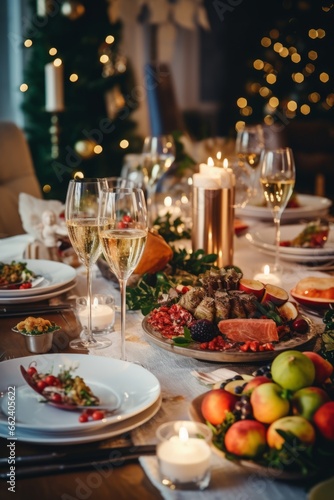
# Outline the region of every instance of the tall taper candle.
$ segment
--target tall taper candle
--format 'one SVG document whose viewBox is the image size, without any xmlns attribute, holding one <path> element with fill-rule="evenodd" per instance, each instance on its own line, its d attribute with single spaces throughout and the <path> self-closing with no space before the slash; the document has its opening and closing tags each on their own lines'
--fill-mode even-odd
<svg viewBox="0 0 334 500">
<path fill-rule="evenodd" d="M 63 66 L 61 61 L 59 65 L 55 65 L 53 61 L 45 66 L 45 94 L 46 98 L 45 105 L 46 111 L 54 113 L 64 111 L 64 93 L 63 70 Z"/>
</svg>

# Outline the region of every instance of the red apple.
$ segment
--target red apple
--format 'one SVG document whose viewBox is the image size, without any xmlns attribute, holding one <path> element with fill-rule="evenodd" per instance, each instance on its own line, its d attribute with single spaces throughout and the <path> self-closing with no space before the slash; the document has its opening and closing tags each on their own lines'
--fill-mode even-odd
<svg viewBox="0 0 334 500">
<path fill-rule="evenodd" d="M 286 392 L 277 383 L 269 382 L 257 386 L 252 392 L 250 398 L 254 418 L 260 422 L 267 424 L 270 424 L 276 420 L 289 414 L 290 408 L 290 403 L 286 396 Z"/>
<path fill-rule="evenodd" d="M 203 418 L 207 421 L 214 425 L 218 425 L 222 423 L 226 417 L 226 413 L 233 411 L 235 404 L 238 400 L 237 396 L 223 389 L 212 389 L 205 394 L 202 401 L 201 406 L 201 410 Z"/>
<path fill-rule="evenodd" d="M 334 401 L 329 401 L 322 405 L 315 413 L 313 417 L 313 422 L 320 435 L 327 440 L 334 441 L 334 424 L 333 426 L 334 418 Z"/>
<path fill-rule="evenodd" d="M 253 378 L 248 382 L 247 383 L 244 388 L 242 394 L 250 394 L 255 388 L 256 387 L 264 383 L 269 383 L 273 381 L 267 377 L 263 375 L 258 375 L 260 376 L 256 376 Z"/>
<path fill-rule="evenodd" d="M 320 385 L 323 383 L 332 375 L 334 368 L 330 362 L 322 357 L 320 354 L 310 351 L 304 351 L 303 354 L 307 356 L 313 363 L 315 367 L 315 378 L 314 382 Z"/>
<path fill-rule="evenodd" d="M 312 420 L 313 415 L 319 407 L 330 400 L 329 396 L 325 390 L 319 387 L 308 386 L 310 387 L 305 387 L 295 392 L 291 400 L 293 414 L 302 416 L 308 420 Z"/>
<path fill-rule="evenodd" d="M 276 431 L 277 429 L 293 433 L 297 437 L 304 443 L 308 445 L 312 445 L 315 441 L 316 435 L 315 430 L 313 426 L 308 420 L 301 416 L 287 416 L 274 421 L 269 427 L 267 433 L 267 441 L 270 448 L 281 449 L 284 442 L 284 438 Z"/>
<path fill-rule="evenodd" d="M 261 423 L 255 420 L 240 420 L 231 425 L 226 433 L 224 442 L 227 451 L 236 455 L 248 458 L 254 458 L 262 455 L 266 448 L 266 427 Z"/>
<path fill-rule="evenodd" d="M 257 299 L 261 300 L 265 290 L 264 284 L 261 282 L 257 280 L 241 278 L 239 282 L 239 290 L 249 293 L 250 293 L 254 294 L 257 298 Z"/>
<path fill-rule="evenodd" d="M 287 291 L 282 288 L 275 285 L 269 284 L 265 284 L 265 291 L 261 301 L 262 303 L 271 302 L 277 306 L 281 306 L 287 302 L 289 298 L 289 295 Z"/>
</svg>

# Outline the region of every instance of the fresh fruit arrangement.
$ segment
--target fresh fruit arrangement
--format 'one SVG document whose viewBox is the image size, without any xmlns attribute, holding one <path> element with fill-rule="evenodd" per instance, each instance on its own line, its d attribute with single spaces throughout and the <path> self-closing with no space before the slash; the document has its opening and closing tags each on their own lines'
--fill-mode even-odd
<svg viewBox="0 0 334 500">
<path fill-rule="evenodd" d="M 224 351 L 232 349 L 247 352 L 273 351 L 277 343 L 295 336 L 307 334 L 310 330 L 310 322 L 300 314 L 295 304 L 289 301 L 289 294 L 283 288 L 268 284 L 264 284 L 257 280 L 245 279 L 240 269 L 233 267 L 216 270 L 212 269 L 202 274 L 196 286 L 189 286 L 179 285 L 174 288 L 170 289 L 163 305 L 153 309 L 147 317 L 147 323 L 164 338 L 169 339 L 179 346 L 188 346 L 194 342 L 199 343 L 202 350 Z"/>
<path fill-rule="evenodd" d="M 253 373 L 252 377 L 239 375 L 220 384 L 203 395 L 200 406 L 201 417 L 213 431 L 213 443 L 216 449 L 224 453 L 227 459 L 252 461 L 263 467 L 304 475 L 318 472 L 322 468 L 334 463 L 334 402 L 330 378 L 333 373 L 333 366 L 318 353 L 306 351 L 287 350 L 275 357 L 271 364 L 260 368 Z"/>
</svg>

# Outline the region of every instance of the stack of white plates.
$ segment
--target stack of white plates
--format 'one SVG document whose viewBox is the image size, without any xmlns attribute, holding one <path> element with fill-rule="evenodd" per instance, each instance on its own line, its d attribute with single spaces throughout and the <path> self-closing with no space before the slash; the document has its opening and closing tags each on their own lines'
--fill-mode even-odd
<svg viewBox="0 0 334 500">
<path fill-rule="evenodd" d="M 76 272 L 74 268 L 66 264 L 50 260 L 34 259 L 24 259 L 28 269 L 32 271 L 38 276 L 42 277 L 42 280 L 36 280 L 36 286 L 33 281 L 33 288 L 25 289 L 0 289 L 0 304 L 10 304 L 35 302 L 45 300 L 56 296 L 66 292 L 73 288 L 76 284 Z"/>
<path fill-rule="evenodd" d="M 327 214 L 333 202 L 329 199 L 324 197 L 309 195 L 298 195 L 299 206 L 294 208 L 286 208 L 282 215 L 282 222 L 295 221 L 305 218 L 312 218 L 324 216 Z M 271 210 L 266 206 L 262 206 L 252 205 L 251 200 L 244 208 L 236 208 L 236 214 L 238 217 L 255 219 L 265 221 L 273 221 L 273 216 Z"/>
<path fill-rule="evenodd" d="M 330 224 L 330 229 L 328 239 L 323 248 L 311 248 L 280 246 L 280 255 L 281 259 L 288 261 L 305 263 L 308 262 L 326 262 L 334 259 L 334 225 Z M 264 253 L 273 256 L 275 255 L 275 227 L 259 227 L 247 233 L 245 237 L 252 244 Z M 281 228 L 281 241 L 289 241 L 296 237 L 305 229 L 306 224 L 298 224 L 294 225 L 283 225 Z"/>
<path fill-rule="evenodd" d="M 127 432 L 141 425 L 153 417 L 161 406 L 161 390 L 159 382 L 156 377 L 140 365 L 105 357 L 76 354 L 47 354 L 7 360 L 0 363 L 0 390 L 6 394 L 0 401 L 0 436 L 6 438 L 15 437 L 21 441 L 43 444 L 53 444 L 58 445 L 84 443 L 102 440 Z M 21 374 L 20 365 L 27 369 L 32 361 L 38 372 L 58 374 L 61 367 L 78 367 L 73 373 L 83 378 L 85 382 L 99 398 L 101 406 L 117 406 L 117 410 L 108 414 L 101 420 L 90 420 L 84 423 L 79 422 L 80 411 L 70 411 L 56 408 L 47 403 L 41 403 L 42 397 L 26 384 Z M 15 400 L 15 417 L 14 434 L 9 434 L 13 405 Z M 15 395 L 12 394 L 15 387 Z"/>
</svg>

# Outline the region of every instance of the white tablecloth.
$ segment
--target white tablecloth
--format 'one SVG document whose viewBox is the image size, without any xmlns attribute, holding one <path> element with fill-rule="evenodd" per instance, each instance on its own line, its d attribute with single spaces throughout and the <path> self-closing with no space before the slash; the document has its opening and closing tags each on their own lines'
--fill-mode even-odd
<svg viewBox="0 0 334 500">
<path fill-rule="evenodd" d="M 127 316 L 126 341 L 127 357 L 130 362 L 138 362 L 157 376 L 161 384 L 163 401 L 161 409 L 150 421 L 132 432 L 133 441 L 137 444 L 155 442 L 155 430 L 160 423 L 171 420 L 189 419 L 188 413 L 191 402 L 195 397 L 209 389 L 200 383 L 191 374 L 191 370 L 211 371 L 225 364 L 205 362 L 172 353 L 147 342 L 141 323 L 143 318 L 140 312 L 129 312 Z M 205 492 L 196 492 L 196 499 L 253 500 L 290 500 L 301 500 L 306 498 L 307 494 L 303 485 L 274 480 L 270 476 L 264 477 L 248 472 L 228 461 L 213 455 L 212 460 L 212 478 L 210 486 Z M 252 278 L 264 263 L 273 264 L 272 258 L 261 254 L 242 237 L 235 240 L 235 249 L 234 264 L 242 269 L 245 277 Z M 140 458 L 143 467 L 150 478 L 165 499 L 193 500 L 195 492 L 173 491 L 161 485 L 158 478 L 156 457 Z M 303 277 L 316 274 L 304 266 L 286 262 L 284 266 L 282 285 L 286 290 L 290 290 Z M 111 346 L 105 349 L 90 352 L 95 355 L 120 358 L 119 313 L 116 318 L 115 332 L 109 334 L 113 342 Z M 105 280 L 97 270 L 93 283 L 93 291 L 97 293 L 112 293 L 118 306 L 120 302 L 119 293 L 113 282 Z M 76 293 L 81 294 L 85 293 L 86 282 L 83 270 L 79 270 Z M 320 330 L 323 326 L 319 318 L 313 317 Z"/>
</svg>

